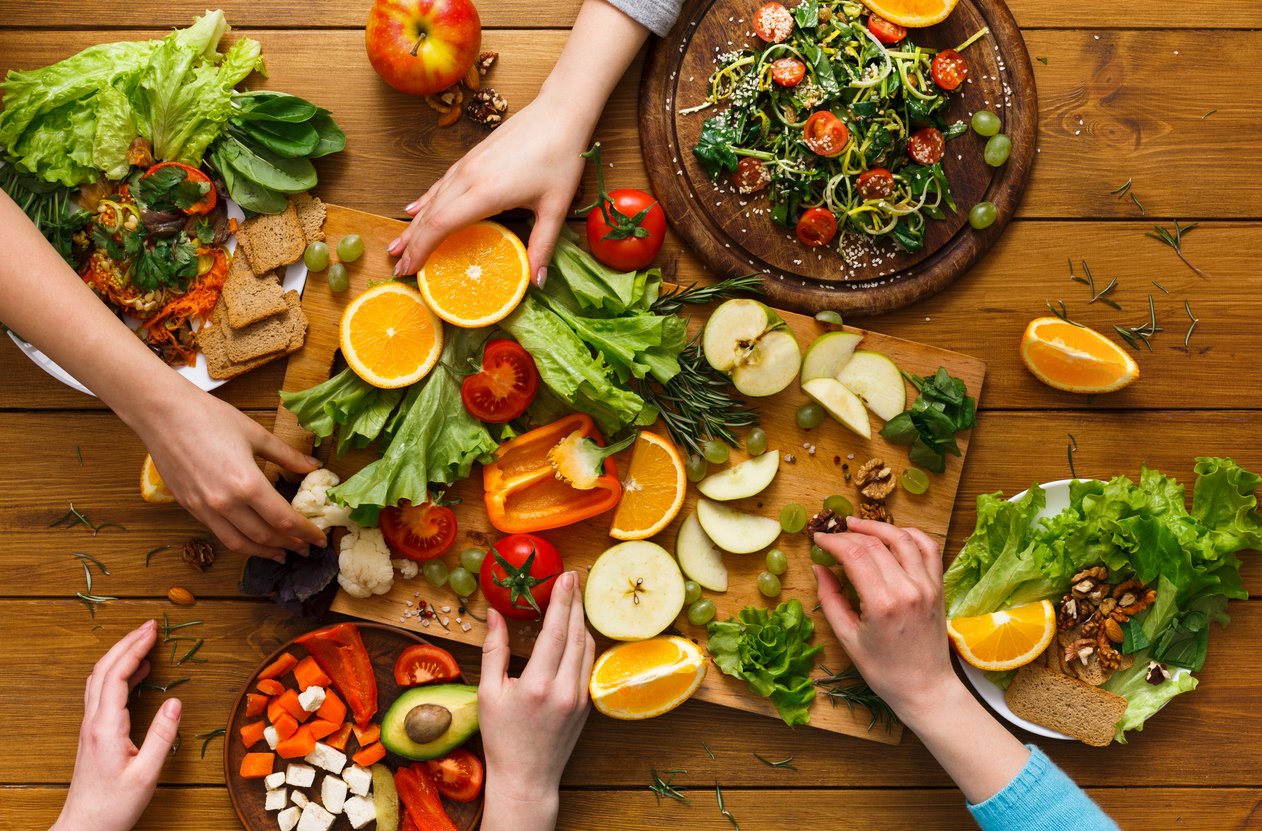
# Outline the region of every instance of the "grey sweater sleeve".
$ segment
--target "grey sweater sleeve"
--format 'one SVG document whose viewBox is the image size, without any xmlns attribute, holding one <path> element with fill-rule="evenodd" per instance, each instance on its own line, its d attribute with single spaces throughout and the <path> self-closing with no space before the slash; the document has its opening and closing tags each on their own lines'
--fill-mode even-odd
<svg viewBox="0 0 1262 831">
<path fill-rule="evenodd" d="M 659 36 L 665 36 L 673 25 L 680 11 L 683 0 L 606 0 L 612 5 Z"/>
</svg>

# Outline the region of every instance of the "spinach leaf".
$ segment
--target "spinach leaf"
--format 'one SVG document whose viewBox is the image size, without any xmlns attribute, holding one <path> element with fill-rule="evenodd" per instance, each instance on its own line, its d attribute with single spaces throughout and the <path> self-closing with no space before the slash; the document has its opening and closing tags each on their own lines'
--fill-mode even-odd
<svg viewBox="0 0 1262 831">
<path fill-rule="evenodd" d="M 315 186 L 317 178 L 314 168 L 306 158 L 285 159 L 257 145 L 248 145 L 235 136 L 228 136 L 222 145 L 225 161 L 244 177 L 263 187 L 283 193 L 296 193 L 308 190 Z"/>
<path fill-rule="evenodd" d="M 308 158 L 319 158 L 343 150 L 346 144 L 346 137 L 344 133 L 333 119 L 329 111 L 321 108 L 312 119 L 308 122 L 317 132 L 319 140 L 315 148 L 308 154 Z"/>
<path fill-rule="evenodd" d="M 914 228 L 905 217 L 901 217 L 891 232 L 891 236 L 899 247 L 908 252 L 914 252 L 920 250 L 924 242 L 924 233 L 923 228 Z"/>
<path fill-rule="evenodd" d="M 887 153 L 894 146 L 894 138 L 888 129 L 882 124 L 876 124 L 868 133 L 866 137 L 869 143 L 864 153 L 865 159 L 870 168 Z"/>
<path fill-rule="evenodd" d="M 922 377 L 909 373 L 903 374 L 919 393 L 911 408 L 888 421 L 881 431 L 882 437 L 894 444 L 910 445 L 909 461 L 936 473 L 945 471 L 945 458 L 947 454 L 959 456 L 961 452 L 954 437 L 956 433 L 975 425 L 975 400 L 967 395 L 967 388 L 963 381 L 950 375 L 945 368 L 940 368 L 933 376 Z"/>
<path fill-rule="evenodd" d="M 698 143 L 693 150 L 701 165 L 713 180 L 717 180 L 725 171 L 732 172 L 736 170 L 738 159 L 732 148 L 740 139 L 739 130 L 730 121 L 727 113 L 705 120 Z"/>
<path fill-rule="evenodd" d="M 793 10 L 793 15 L 799 28 L 812 28 L 817 26 L 819 22 L 819 7 L 818 0 L 807 0 L 797 5 Z"/>
<path fill-rule="evenodd" d="M 803 41 L 802 53 L 811 69 L 816 85 L 820 87 L 826 101 L 839 95 L 841 91 L 832 66 L 827 54 L 813 41 Z"/>
<path fill-rule="evenodd" d="M 943 132 L 944 138 L 949 141 L 967 132 L 968 126 L 965 121 L 961 120 L 948 125 Z"/>
<path fill-rule="evenodd" d="M 318 108 L 304 99 L 292 95 L 263 91 L 244 94 L 236 97 L 235 102 L 240 105 L 240 109 L 234 117 L 246 121 L 273 121 L 297 123 L 306 122 L 316 115 Z"/>
</svg>

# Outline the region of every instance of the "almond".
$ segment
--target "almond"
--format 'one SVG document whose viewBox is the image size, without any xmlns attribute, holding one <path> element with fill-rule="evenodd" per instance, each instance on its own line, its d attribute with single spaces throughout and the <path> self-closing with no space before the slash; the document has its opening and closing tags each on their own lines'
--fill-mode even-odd
<svg viewBox="0 0 1262 831">
<path fill-rule="evenodd" d="M 188 589 L 177 586 L 169 589 L 167 596 L 168 600 L 174 604 L 180 606 L 193 606 L 196 602 L 196 598 Z"/>
</svg>

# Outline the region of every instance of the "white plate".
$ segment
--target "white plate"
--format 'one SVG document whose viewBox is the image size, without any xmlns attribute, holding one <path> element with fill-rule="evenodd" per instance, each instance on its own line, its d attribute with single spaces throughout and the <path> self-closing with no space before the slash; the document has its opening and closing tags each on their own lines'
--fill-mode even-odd
<svg viewBox="0 0 1262 831">
<path fill-rule="evenodd" d="M 9 330 L 9 336 L 24 354 L 48 374 L 70 387 L 87 395 L 94 395 L 91 391 L 39 350 Z M 222 385 L 226 381 L 213 379 L 209 375 L 205 356 L 198 351 L 195 366 L 172 367 L 203 390 L 210 391 Z M 286 268 L 283 281 L 283 289 L 302 292 L 307 278 L 307 269 L 302 258 Z M 240 223 L 244 218 L 244 213 L 234 201 L 226 200 L 228 216 Z M 229 252 L 235 252 L 237 242 L 235 235 L 226 242 Z M 137 326 L 139 322 L 129 318 L 123 320 L 131 327 Z"/>
</svg>

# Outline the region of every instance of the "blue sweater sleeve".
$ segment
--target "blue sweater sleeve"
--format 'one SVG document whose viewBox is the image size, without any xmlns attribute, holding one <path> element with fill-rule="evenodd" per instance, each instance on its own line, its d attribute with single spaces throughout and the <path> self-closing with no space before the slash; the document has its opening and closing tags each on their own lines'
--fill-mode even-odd
<svg viewBox="0 0 1262 831">
<path fill-rule="evenodd" d="M 995 795 L 981 803 L 967 805 L 982 831 L 1060 831 L 1071 828 L 1075 831 L 1119 831 L 1118 826 L 1062 771 L 1037 747 L 1030 745 L 1031 755 L 1020 773 Z"/>
</svg>

